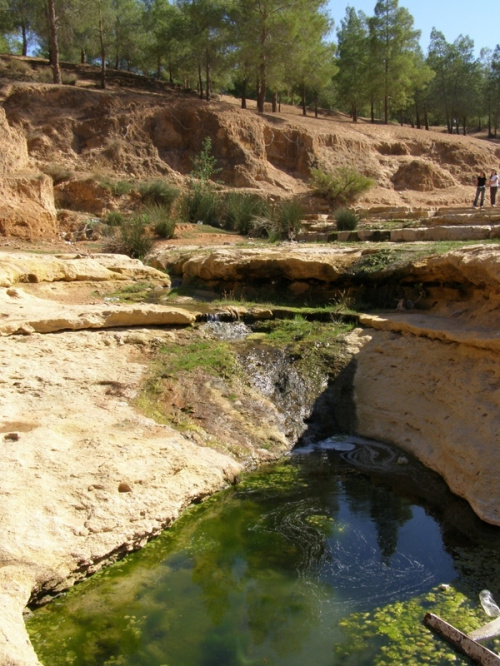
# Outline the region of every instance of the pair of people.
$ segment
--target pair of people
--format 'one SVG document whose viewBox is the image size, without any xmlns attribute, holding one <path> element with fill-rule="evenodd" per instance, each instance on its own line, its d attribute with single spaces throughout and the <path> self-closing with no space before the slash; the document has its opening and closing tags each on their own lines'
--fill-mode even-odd
<svg viewBox="0 0 500 666">
<path fill-rule="evenodd" d="M 482 170 L 477 178 L 476 189 L 476 193 L 473 205 L 476 208 L 479 200 L 479 206 L 483 208 L 485 197 L 487 176 Z M 489 180 L 490 194 L 490 202 L 492 206 L 495 206 L 498 189 L 500 185 L 500 179 L 496 171 L 492 170 Z"/>
</svg>

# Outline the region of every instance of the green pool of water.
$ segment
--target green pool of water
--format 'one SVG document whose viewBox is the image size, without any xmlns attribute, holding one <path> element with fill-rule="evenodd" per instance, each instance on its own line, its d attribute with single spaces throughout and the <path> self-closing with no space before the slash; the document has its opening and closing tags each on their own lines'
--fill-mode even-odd
<svg viewBox="0 0 500 666">
<path fill-rule="evenodd" d="M 209 666 L 272 665 L 287 666 L 469 664 L 421 623 L 426 611 L 434 612 L 467 633 L 490 620 L 479 604 L 478 592 L 487 587 L 500 602 L 500 570 L 497 563 L 500 531 L 479 521 L 464 502 L 451 495 L 439 479 L 416 462 L 388 446 L 360 440 L 332 439 L 319 450 L 301 451 L 281 463 L 246 477 L 241 484 L 191 509 L 169 530 L 142 550 L 89 579 L 30 615 L 26 625 L 39 658 L 46 665 Z M 494 638 L 487 647 L 498 649 Z"/>
</svg>

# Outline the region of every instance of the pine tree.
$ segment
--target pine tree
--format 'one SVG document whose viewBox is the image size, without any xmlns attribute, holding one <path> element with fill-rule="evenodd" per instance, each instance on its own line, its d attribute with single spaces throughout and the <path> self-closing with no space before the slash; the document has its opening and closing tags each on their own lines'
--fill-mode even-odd
<svg viewBox="0 0 500 666">
<path fill-rule="evenodd" d="M 375 63 L 373 83 L 376 85 L 377 95 L 383 102 L 383 122 L 388 123 L 391 109 L 397 109 L 405 106 L 412 88 L 411 79 L 415 69 L 420 31 L 413 30 L 413 18 L 406 8 L 399 7 L 398 0 L 379 0 L 375 7 L 375 15 L 369 20 L 372 48 L 372 57 Z"/>
<path fill-rule="evenodd" d="M 368 76 L 369 70 L 369 51 L 367 19 L 363 12 L 357 12 L 351 7 L 347 7 L 345 17 L 341 22 L 341 27 L 337 31 L 338 46 L 337 51 L 337 57 L 338 73 L 335 78 L 336 88 L 339 102 L 347 107 L 353 122 L 357 122 L 360 110 L 369 100 Z"/>
</svg>

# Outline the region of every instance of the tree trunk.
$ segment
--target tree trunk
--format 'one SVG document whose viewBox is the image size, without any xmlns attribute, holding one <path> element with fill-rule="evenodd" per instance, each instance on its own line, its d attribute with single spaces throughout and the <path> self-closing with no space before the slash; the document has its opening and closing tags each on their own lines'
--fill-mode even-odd
<svg viewBox="0 0 500 666">
<path fill-rule="evenodd" d="M 351 117 L 353 122 L 356 123 L 358 122 L 358 118 L 357 107 L 355 103 L 354 102 L 351 106 Z"/>
<path fill-rule="evenodd" d="M 303 116 L 307 116 L 306 95 L 305 83 L 303 82 L 301 89 L 301 98 L 302 114 Z"/>
<path fill-rule="evenodd" d="M 261 63 L 259 70 L 260 75 L 259 78 L 259 86 L 257 99 L 258 107 L 258 111 L 262 113 L 264 112 L 264 108 L 267 89 L 266 88 L 266 68 L 265 63 Z"/>
<path fill-rule="evenodd" d="M 243 80 L 242 87 L 241 106 L 242 110 L 247 108 L 247 78 L 244 78 Z"/>
<path fill-rule="evenodd" d="M 208 47 L 206 50 L 205 58 L 206 66 L 206 100 L 208 101 L 210 100 L 211 82 L 210 57 L 209 59 Z"/>
<path fill-rule="evenodd" d="M 466 118 L 464 115 L 463 120 L 463 134 L 465 137 L 466 133 Z"/>
<path fill-rule="evenodd" d="M 99 33 L 101 53 L 101 88 L 104 89 L 106 88 L 106 54 L 104 36 L 104 32 L 101 6 L 99 6 Z"/>
<path fill-rule="evenodd" d="M 26 27 L 23 23 L 22 30 L 22 54 L 23 56 L 27 56 L 27 49 L 28 45 L 27 38 L 27 32 Z"/>
<path fill-rule="evenodd" d="M 80 53 L 80 62 L 81 64 L 85 64 L 87 55 L 85 50 L 82 46 Z"/>
<path fill-rule="evenodd" d="M 371 123 L 373 124 L 375 123 L 374 110 L 374 103 L 372 99 L 371 103 L 371 107 L 370 111 L 371 117 Z"/>
<path fill-rule="evenodd" d="M 61 73 L 59 61 L 59 56 L 58 37 L 57 33 L 58 29 L 57 23 L 57 19 L 55 11 L 54 0 L 48 0 L 49 19 L 50 39 L 50 44 L 51 56 L 50 60 L 53 73 L 53 80 L 54 84 L 61 84 Z"/>
<path fill-rule="evenodd" d="M 199 93 L 200 99 L 204 99 L 204 90 L 202 76 L 201 64 L 199 62 L 198 65 L 198 79 Z"/>
<path fill-rule="evenodd" d="M 275 113 L 277 112 L 277 93 L 275 92 L 273 92 L 272 97 L 272 112 Z"/>
</svg>

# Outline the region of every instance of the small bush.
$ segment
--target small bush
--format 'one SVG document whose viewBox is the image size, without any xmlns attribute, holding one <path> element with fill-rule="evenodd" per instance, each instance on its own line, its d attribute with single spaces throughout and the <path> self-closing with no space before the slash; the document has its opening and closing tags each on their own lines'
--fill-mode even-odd
<svg viewBox="0 0 500 666">
<path fill-rule="evenodd" d="M 221 201 L 220 197 L 212 188 L 195 184 L 184 196 L 182 206 L 184 219 L 190 222 L 202 222 L 208 225 L 220 228 L 223 215 Z"/>
<path fill-rule="evenodd" d="M 238 192 L 229 192 L 223 198 L 222 205 L 223 225 L 225 229 L 231 230 L 235 230 L 242 234 L 248 234 L 251 230 L 253 218 L 265 216 L 269 214 L 269 205 L 267 201 L 258 195 Z"/>
<path fill-rule="evenodd" d="M 174 235 L 176 225 L 176 221 L 171 217 L 169 209 L 163 206 L 154 206 L 149 208 L 144 212 L 149 221 L 151 227 L 157 236 L 163 239 L 171 239 Z"/>
<path fill-rule="evenodd" d="M 106 177 L 99 177 L 99 185 L 113 194 L 113 196 L 120 196 L 130 194 L 134 187 L 132 183 L 123 180 L 117 181 L 112 180 Z"/>
<path fill-rule="evenodd" d="M 149 233 L 148 222 L 146 216 L 139 216 L 123 222 L 119 228 L 118 232 L 111 237 L 106 244 L 105 251 L 120 254 L 124 254 L 134 258 L 143 259 L 151 250 L 153 246 L 153 240 Z"/>
<path fill-rule="evenodd" d="M 128 195 L 133 189 L 133 184 L 127 181 L 120 180 L 113 183 L 111 191 L 112 191 L 113 195 L 118 196 Z"/>
<path fill-rule="evenodd" d="M 300 230 L 304 212 L 302 206 L 296 200 L 286 200 L 277 205 L 273 212 L 273 217 L 274 225 L 273 230 L 278 239 L 293 239 Z"/>
<path fill-rule="evenodd" d="M 53 71 L 51 67 L 42 67 L 37 69 L 35 75 L 36 80 L 41 83 L 52 83 L 54 79 Z"/>
<path fill-rule="evenodd" d="M 74 73 L 63 72 L 61 74 L 62 83 L 65 85 L 76 85 L 76 84 L 78 80 L 78 76 Z"/>
<path fill-rule="evenodd" d="M 268 217 L 256 217 L 252 219 L 251 226 L 249 231 L 249 235 L 256 237 L 266 237 L 269 239 L 274 240 L 274 234 L 273 230 L 274 224 L 272 220 Z"/>
<path fill-rule="evenodd" d="M 28 77 L 33 74 L 33 70 L 30 64 L 26 62 L 21 60 L 11 59 L 7 65 L 8 69 L 16 76 L 24 77 Z"/>
<path fill-rule="evenodd" d="M 338 231 L 350 231 L 356 229 L 358 222 L 358 218 L 355 212 L 351 210 L 347 209 L 340 209 L 335 213 L 336 225 Z"/>
<path fill-rule="evenodd" d="M 123 214 L 117 211 L 111 211 L 107 216 L 105 221 L 108 226 L 114 227 L 121 226 L 124 220 L 124 218 Z"/>
<path fill-rule="evenodd" d="M 175 201 L 179 195 L 179 190 L 174 186 L 163 181 L 153 181 L 141 185 L 139 191 L 143 202 L 147 205 L 158 205 L 171 209 Z"/>
<path fill-rule="evenodd" d="M 316 192 L 327 199 L 332 204 L 340 205 L 351 203 L 363 193 L 367 191 L 374 185 L 374 181 L 360 173 L 355 169 L 347 167 L 340 167 L 333 173 L 327 173 L 317 169 L 311 170 L 311 185 Z"/>
<path fill-rule="evenodd" d="M 49 164 L 43 167 L 43 172 L 52 178 L 54 184 L 56 185 L 67 180 L 69 180 L 73 177 L 73 173 L 70 170 L 63 166 L 58 164 Z"/>
<path fill-rule="evenodd" d="M 222 169 L 216 167 L 217 159 L 212 154 L 212 145 L 211 138 L 207 136 L 203 141 L 202 145 L 202 149 L 200 153 L 192 159 L 193 168 L 190 174 L 204 183 L 209 180 Z"/>
</svg>

